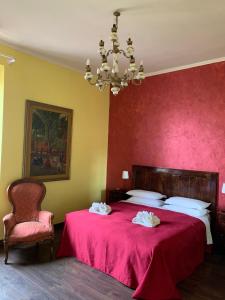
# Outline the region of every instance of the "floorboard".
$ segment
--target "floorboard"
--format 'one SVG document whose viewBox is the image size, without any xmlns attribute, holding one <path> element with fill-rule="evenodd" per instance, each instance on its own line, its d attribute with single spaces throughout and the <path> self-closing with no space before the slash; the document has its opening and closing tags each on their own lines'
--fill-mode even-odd
<svg viewBox="0 0 225 300">
<path fill-rule="evenodd" d="M 132 290 L 110 277 L 79 262 L 74 258 L 66 258 L 50 261 L 49 258 L 50 253 L 48 244 L 42 244 L 38 249 L 34 246 L 11 249 L 9 256 L 9 264 L 4 266 L 3 259 L 4 258 L 2 248 L 0 252 L 0 300 L 72 300 L 131 300 Z M 204 263 L 187 279 L 177 286 L 181 292 L 183 300 L 225 300 L 225 256 L 221 255 L 213 255 L 208 257 Z M 55 249 L 57 248 L 60 236 L 61 230 L 57 230 L 56 234 Z"/>
</svg>

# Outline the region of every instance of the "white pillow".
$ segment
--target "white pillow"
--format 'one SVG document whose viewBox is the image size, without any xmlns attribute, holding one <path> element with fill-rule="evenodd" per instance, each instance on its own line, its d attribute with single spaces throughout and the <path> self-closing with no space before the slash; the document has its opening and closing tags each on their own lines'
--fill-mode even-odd
<svg viewBox="0 0 225 300">
<path fill-rule="evenodd" d="M 135 196 L 143 198 L 158 199 L 166 198 L 166 196 L 161 194 L 161 193 L 156 192 L 152 191 L 141 190 L 135 189 L 137 190 L 131 190 L 126 193 L 131 196 Z"/>
<path fill-rule="evenodd" d="M 160 207 L 164 205 L 164 201 L 157 199 L 144 198 L 133 196 L 127 199 L 128 200 L 123 200 L 123 202 L 127 202 L 137 204 L 149 206 L 154 207 Z"/>
<path fill-rule="evenodd" d="M 203 209 L 209 207 L 211 203 L 208 203 L 197 199 L 181 197 L 175 196 L 176 197 L 171 197 L 167 199 L 166 198 L 165 204 L 170 204 L 183 207 L 195 209 Z"/>
<path fill-rule="evenodd" d="M 164 206 L 160 208 L 164 209 L 169 210 L 186 214 L 192 216 L 197 217 L 201 217 L 207 215 L 209 212 L 209 210 L 205 209 L 195 209 L 189 208 L 173 205 L 164 205 Z"/>
</svg>

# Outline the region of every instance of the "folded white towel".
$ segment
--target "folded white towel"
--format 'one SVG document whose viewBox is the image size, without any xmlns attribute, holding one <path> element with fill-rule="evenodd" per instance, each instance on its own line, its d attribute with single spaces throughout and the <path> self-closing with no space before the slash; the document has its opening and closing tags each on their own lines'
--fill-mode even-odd
<svg viewBox="0 0 225 300">
<path fill-rule="evenodd" d="M 89 208 L 89 212 L 98 214 L 103 215 L 108 215 L 111 211 L 111 207 L 105 203 L 101 202 L 100 203 L 96 202 L 93 202 L 91 207 Z"/>
<path fill-rule="evenodd" d="M 132 223 L 137 224 L 139 224 L 148 227 L 154 227 L 160 224 L 160 219 L 151 212 L 145 211 L 141 211 L 137 213 L 136 218 L 135 216 L 132 220 Z"/>
</svg>

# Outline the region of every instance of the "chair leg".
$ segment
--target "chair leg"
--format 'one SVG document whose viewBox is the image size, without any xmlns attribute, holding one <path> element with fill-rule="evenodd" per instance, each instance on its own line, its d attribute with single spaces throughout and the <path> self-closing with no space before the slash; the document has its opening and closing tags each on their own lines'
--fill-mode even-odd
<svg viewBox="0 0 225 300">
<path fill-rule="evenodd" d="M 39 242 L 37 242 L 35 246 L 36 246 L 35 249 L 36 247 L 35 251 L 36 249 L 36 256 L 39 257 L 39 245 L 40 247 Z"/>
<path fill-rule="evenodd" d="M 54 238 L 52 238 L 50 242 L 50 255 L 52 261 L 54 257 Z"/>
<path fill-rule="evenodd" d="M 4 263 L 7 264 L 8 258 L 8 245 L 7 241 L 4 240 L 4 248 L 5 256 Z"/>
</svg>

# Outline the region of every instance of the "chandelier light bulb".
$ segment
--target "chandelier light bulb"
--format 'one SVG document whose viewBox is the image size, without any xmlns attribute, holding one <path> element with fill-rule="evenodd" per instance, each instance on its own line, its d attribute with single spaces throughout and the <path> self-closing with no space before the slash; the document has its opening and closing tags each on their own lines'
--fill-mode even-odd
<svg viewBox="0 0 225 300">
<path fill-rule="evenodd" d="M 100 47 L 104 47 L 104 41 L 102 40 L 100 40 L 99 45 Z"/>
<path fill-rule="evenodd" d="M 110 39 L 112 43 L 112 48 L 107 51 L 104 47 L 105 43 L 102 39 L 100 40 L 98 53 L 100 54 L 101 58 L 101 65 L 97 69 L 97 73 L 94 77 L 91 71 L 90 60 L 91 59 L 87 59 L 86 64 L 86 72 L 84 77 L 91 85 L 95 85 L 99 90 L 103 90 L 107 86 L 111 85 L 111 91 L 113 95 L 117 95 L 121 89 L 127 87 L 129 83 L 140 85 L 142 81 L 145 77 L 144 72 L 143 61 L 141 61 L 138 69 L 135 63 L 134 50 L 133 42 L 129 36 L 127 42 L 127 46 L 126 50 L 120 49 L 120 44 L 118 38 L 118 18 L 120 15 L 120 11 L 115 11 L 113 15 L 115 16 L 115 21 L 112 27 L 110 34 Z M 119 68 L 119 59 L 121 55 L 128 59 L 128 67 L 124 71 Z M 108 63 L 108 59 L 111 54 L 112 56 L 112 68 Z"/>
</svg>

